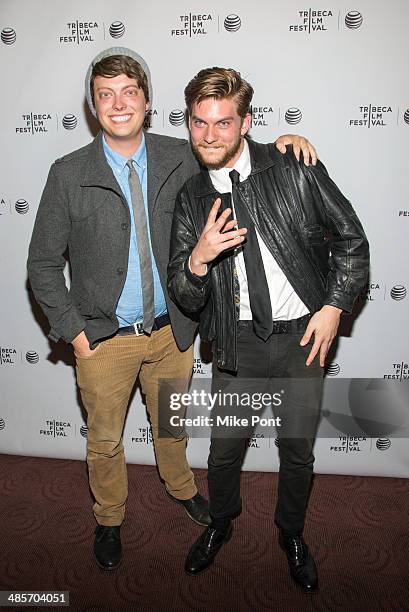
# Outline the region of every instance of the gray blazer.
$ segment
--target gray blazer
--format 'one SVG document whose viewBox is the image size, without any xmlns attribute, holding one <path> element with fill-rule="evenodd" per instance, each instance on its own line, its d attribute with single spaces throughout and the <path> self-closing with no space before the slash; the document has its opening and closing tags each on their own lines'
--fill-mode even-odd
<svg viewBox="0 0 409 612">
<path fill-rule="evenodd" d="M 84 329 L 92 348 L 100 340 L 112 335 L 119 327 L 115 311 L 126 278 L 130 237 L 130 215 L 127 203 L 107 161 L 102 147 L 102 132 L 92 143 L 57 160 L 51 167 L 38 210 L 29 249 L 28 266 L 29 280 L 36 299 L 47 317 L 51 326 L 49 337 L 57 342 L 60 338 L 69 343 Z M 171 225 L 176 194 L 187 179 L 198 171 L 199 167 L 186 140 L 146 133 L 148 169 L 148 204 L 152 246 L 166 300 L 174 335 L 180 349 L 184 350 L 192 343 L 197 324 L 180 312 L 167 295 L 167 271 Z M 71 270 L 71 288 L 67 289 L 63 272 L 68 254 Z"/>
</svg>

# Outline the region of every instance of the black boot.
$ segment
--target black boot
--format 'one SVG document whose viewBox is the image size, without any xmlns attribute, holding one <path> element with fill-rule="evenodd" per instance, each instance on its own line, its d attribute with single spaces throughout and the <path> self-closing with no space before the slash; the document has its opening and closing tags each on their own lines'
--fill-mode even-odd
<svg viewBox="0 0 409 612">
<path fill-rule="evenodd" d="M 94 552 L 97 563 L 103 570 L 113 570 L 120 566 L 122 558 L 122 550 L 120 534 L 120 526 L 108 526 L 98 525 L 95 531 Z"/>
<path fill-rule="evenodd" d="M 306 544 L 301 536 L 288 534 L 280 529 L 279 540 L 279 544 L 286 554 L 289 566 L 291 578 L 306 592 L 313 592 L 318 590 L 318 582 L 317 569 L 313 558 L 310 553 Z"/>
<path fill-rule="evenodd" d="M 223 544 L 229 541 L 231 537 L 233 528 L 230 522 L 226 530 L 221 530 L 210 527 L 207 528 L 193 545 L 190 550 L 185 563 L 185 570 L 187 574 L 194 576 L 199 574 L 211 565 Z"/>
</svg>

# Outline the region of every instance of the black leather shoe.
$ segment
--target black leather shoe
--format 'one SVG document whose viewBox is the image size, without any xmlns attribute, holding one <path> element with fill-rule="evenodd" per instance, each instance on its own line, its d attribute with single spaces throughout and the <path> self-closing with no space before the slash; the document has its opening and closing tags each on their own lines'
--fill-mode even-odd
<svg viewBox="0 0 409 612">
<path fill-rule="evenodd" d="M 208 501 L 204 498 L 198 493 L 190 499 L 186 500 L 180 500 L 174 497 L 168 493 L 172 500 L 180 504 L 184 507 L 185 511 L 191 520 L 198 524 L 202 526 L 207 526 L 211 524 L 211 518 L 209 514 Z"/>
<path fill-rule="evenodd" d="M 122 549 L 120 535 L 120 526 L 108 526 L 98 525 L 95 531 L 94 552 L 98 566 L 105 570 L 113 570 L 119 567 L 122 559 Z"/>
<path fill-rule="evenodd" d="M 232 524 L 230 524 L 227 531 L 222 531 L 209 527 L 207 528 L 193 545 L 190 550 L 185 563 L 185 570 L 187 574 L 194 576 L 199 574 L 206 569 L 213 563 L 216 556 L 223 544 L 229 541 L 231 537 L 233 529 Z"/>
<path fill-rule="evenodd" d="M 295 536 L 286 534 L 280 531 L 279 540 L 279 544 L 286 554 L 289 566 L 291 578 L 306 592 L 314 592 L 318 590 L 318 580 L 316 564 L 305 543 L 302 536 Z"/>
</svg>

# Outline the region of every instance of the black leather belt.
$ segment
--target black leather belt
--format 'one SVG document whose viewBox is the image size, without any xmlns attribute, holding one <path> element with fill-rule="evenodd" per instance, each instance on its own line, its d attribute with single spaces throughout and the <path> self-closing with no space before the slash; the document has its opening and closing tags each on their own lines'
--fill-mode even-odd
<svg viewBox="0 0 409 612">
<path fill-rule="evenodd" d="M 143 328 L 143 324 L 141 321 L 140 323 L 136 323 L 130 326 L 124 327 L 119 328 L 115 335 L 121 335 L 119 336 L 130 335 L 138 335 L 136 336 L 145 335 Z M 170 319 L 168 313 L 154 319 L 154 324 L 151 331 L 156 331 L 160 329 L 165 326 L 170 324 Z"/>
<path fill-rule="evenodd" d="M 308 324 L 311 315 L 307 314 L 302 317 L 296 319 L 288 320 L 279 320 L 273 321 L 273 326 L 272 333 L 276 334 L 283 333 L 281 334 L 291 333 L 304 332 Z M 252 320 L 238 320 L 238 327 L 252 327 Z"/>
</svg>

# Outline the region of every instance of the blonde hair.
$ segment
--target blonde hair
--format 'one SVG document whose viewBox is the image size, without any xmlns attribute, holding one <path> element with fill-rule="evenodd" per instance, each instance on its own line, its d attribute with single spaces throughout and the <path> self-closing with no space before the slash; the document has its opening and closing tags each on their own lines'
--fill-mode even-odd
<svg viewBox="0 0 409 612">
<path fill-rule="evenodd" d="M 250 111 L 250 106 L 253 94 L 253 89 L 251 85 L 241 77 L 240 73 L 232 69 L 214 67 L 201 70 L 188 84 L 184 91 L 188 115 L 191 116 L 192 107 L 194 103 L 199 103 L 209 97 L 217 99 L 233 98 L 237 105 L 237 111 L 240 117 L 244 118 Z"/>
</svg>

